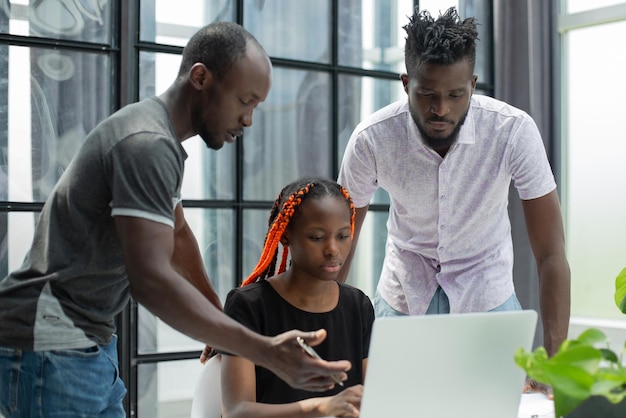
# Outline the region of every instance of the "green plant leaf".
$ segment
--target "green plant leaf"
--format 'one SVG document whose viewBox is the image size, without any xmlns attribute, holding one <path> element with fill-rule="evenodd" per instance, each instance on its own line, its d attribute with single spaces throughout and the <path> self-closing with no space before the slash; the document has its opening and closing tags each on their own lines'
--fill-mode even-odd
<svg viewBox="0 0 626 418">
<path fill-rule="evenodd" d="M 618 357 L 616 353 L 609 349 L 604 349 L 602 348 L 598 350 L 601 352 L 603 359 L 609 361 L 609 362 L 617 364 L 619 361 Z"/>
<path fill-rule="evenodd" d="M 556 366 L 560 365 L 569 366 L 583 370 L 591 374 L 595 373 L 598 369 L 603 356 L 600 350 L 590 345 L 575 345 L 564 351 L 560 351 L 547 361 Z"/>
<path fill-rule="evenodd" d="M 534 352 L 526 352 L 523 347 L 518 348 L 514 354 L 514 360 L 516 364 L 526 372 L 528 376 L 542 383 L 549 384 L 544 374 L 545 365 L 548 361 L 547 352 L 544 347 L 537 347 Z"/>
<path fill-rule="evenodd" d="M 593 345 L 601 342 L 606 341 L 606 335 L 601 331 L 597 329 L 593 328 L 588 328 L 581 333 L 576 340 L 580 343 L 583 344 Z"/>
<path fill-rule="evenodd" d="M 610 400 L 615 397 L 616 398 L 623 398 L 626 393 L 623 388 L 623 382 L 612 380 L 607 379 L 607 380 L 598 381 L 592 386 L 591 391 L 591 395 L 596 395 L 603 396 Z"/>
<path fill-rule="evenodd" d="M 555 413 L 555 417 L 563 417 L 571 412 L 583 402 L 583 400 L 579 399 L 572 398 L 561 392 L 557 388 L 553 388 L 554 400 Z"/>
<path fill-rule="evenodd" d="M 580 368 L 565 364 L 551 364 L 543 369 L 544 373 L 550 385 L 554 388 L 558 388 L 560 393 L 565 394 L 567 397 L 582 400 L 588 398 L 591 394 L 595 380 L 592 374 L 585 370 Z"/>
<path fill-rule="evenodd" d="M 615 292 L 614 297 L 616 305 L 620 309 L 622 313 L 626 314 L 626 266 L 618 275 L 615 280 Z"/>
</svg>

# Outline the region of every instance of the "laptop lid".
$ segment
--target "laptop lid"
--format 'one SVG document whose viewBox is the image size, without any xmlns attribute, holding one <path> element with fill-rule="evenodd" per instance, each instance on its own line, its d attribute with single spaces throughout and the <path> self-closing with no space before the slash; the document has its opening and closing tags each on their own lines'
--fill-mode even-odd
<svg viewBox="0 0 626 418">
<path fill-rule="evenodd" d="M 517 348 L 531 349 L 537 321 L 537 313 L 532 310 L 480 313 L 390 317 L 377 318 L 373 326 L 360 418 L 380 418 L 385 417 L 406 418 L 517 418 L 525 376 L 525 372 L 514 363 L 514 353 Z"/>
</svg>

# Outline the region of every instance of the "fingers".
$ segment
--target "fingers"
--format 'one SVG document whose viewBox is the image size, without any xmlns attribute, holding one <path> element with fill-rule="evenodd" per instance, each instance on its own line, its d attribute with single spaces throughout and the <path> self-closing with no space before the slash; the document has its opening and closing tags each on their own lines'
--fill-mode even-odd
<svg viewBox="0 0 626 418">
<path fill-rule="evenodd" d="M 332 378 L 328 377 L 315 377 L 302 382 L 298 387 L 304 390 L 315 392 L 325 392 L 334 388 L 336 384 Z"/>
<path fill-rule="evenodd" d="M 338 395 L 337 396 L 341 403 L 340 410 L 337 416 L 348 417 L 358 417 L 360 413 L 360 409 L 363 389 L 362 385 L 356 385 L 352 387 L 345 390 Z"/>
<path fill-rule="evenodd" d="M 274 348 L 270 352 L 268 367 L 292 387 L 315 392 L 321 392 L 334 388 L 336 383 L 335 378 L 339 381 L 347 380 L 347 371 L 351 369 L 351 364 L 348 360 L 330 361 L 315 358 L 305 352 L 295 339 L 300 336 L 309 345 L 319 345 L 326 337 L 326 331 L 322 329 L 315 331 L 307 332 L 292 330 L 271 338 L 275 341 L 271 344 Z"/>
<path fill-rule="evenodd" d="M 553 391 L 551 387 L 545 384 L 539 382 L 531 378 L 527 377 L 523 389 L 523 393 L 531 393 L 536 392 L 545 394 L 549 399 L 553 399 Z"/>
<path fill-rule="evenodd" d="M 358 417 L 360 413 L 359 409 L 356 406 L 349 402 L 346 402 L 344 407 L 345 413 L 340 416 L 344 416 L 353 417 Z"/>
<path fill-rule="evenodd" d="M 216 350 L 208 346 L 205 346 L 200 356 L 200 360 L 201 364 L 205 364 L 208 360 L 217 354 Z"/>
<path fill-rule="evenodd" d="M 325 329 L 319 329 L 319 330 L 306 333 L 303 333 L 301 336 L 305 341 L 308 345 L 313 346 L 319 345 L 320 343 L 324 341 L 327 336 L 327 333 Z"/>
</svg>

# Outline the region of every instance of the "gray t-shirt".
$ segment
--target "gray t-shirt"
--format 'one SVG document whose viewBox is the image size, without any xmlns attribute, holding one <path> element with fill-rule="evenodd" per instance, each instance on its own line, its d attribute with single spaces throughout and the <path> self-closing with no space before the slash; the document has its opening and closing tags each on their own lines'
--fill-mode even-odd
<svg viewBox="0 0 626 418">
<path fill-rule="evenodd" d="M 114 329 L 114 318 L 128 302 L 130 293 L 121 247 L 116 234 L 113 217 L 118 215 L 140 217 L 174 227 L 174 208 L 179 202 L 186 153 L 177 139 L 175 130 L 163 103 L 156 97 L 125 107 L 102 122 L 88 135 L 83 145 L 52 191 L 43 208 L 35 233 L 32 245 L 21 267 L 0 281 L 0 345 L 30 350 L 81 348 L 110 342 Z"/>
</svg>

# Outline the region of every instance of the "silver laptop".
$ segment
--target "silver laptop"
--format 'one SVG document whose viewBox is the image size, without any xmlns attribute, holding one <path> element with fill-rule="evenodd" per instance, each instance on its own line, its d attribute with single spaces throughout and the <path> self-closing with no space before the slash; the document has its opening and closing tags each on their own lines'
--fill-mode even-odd
<svg viewBox="0 0 626 418">
<path fill-rule="evenodd" d="M 531 351 L 537 320 L 537 313 L 532 310 L 498 312 L 376 318 L 373 327 L 360 418 L 517 418 L 526 373 L 514 363 L 514 351 L 520 347 Z"/>
</svg>

